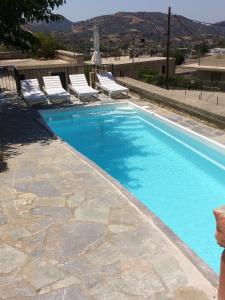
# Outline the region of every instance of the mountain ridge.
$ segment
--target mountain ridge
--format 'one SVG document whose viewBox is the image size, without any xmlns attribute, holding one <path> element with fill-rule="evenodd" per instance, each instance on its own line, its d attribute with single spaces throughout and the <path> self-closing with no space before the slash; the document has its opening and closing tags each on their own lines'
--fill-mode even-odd
<svg viewBox="0 0 225 300">
<path fill-rule="evenodd" d="M 149 43 L 156 43 L 164 48 L 166 42 L 167 26 L 167 14 L 160 12 L 139 12 L 118 12 L 114 14 L 103 15 L 95 18 L 89 19 L 83 21 L 73 22 L 65 18 L 62 22 L 44 23 L 40 23 L 30 24 L 30 29 L 36 31 L 41 31 L 54 34 L 66 43 L 70 43 L 67 41 L 74 41 L 71 43 L 78 45 L 83 50 L 92 45 L 94 19 L 96 19 L 100 25 L 101 43 L 104 47 L 115 47 L 123 49 L 127 49 L 132 42 L 138 37 L 149 41 Z M 225 26 L 223 27 L 202 24 L 191 20 L 181 15 L 171 15 L 171 41 L 175 46 L 186 47 L 192 46 L 200 41 L 209 41 L 213 44 L 219 37 L 225 39 Z M 220 21 L 216 25 L 225 23 L 225 21 Z"/>
</svg>

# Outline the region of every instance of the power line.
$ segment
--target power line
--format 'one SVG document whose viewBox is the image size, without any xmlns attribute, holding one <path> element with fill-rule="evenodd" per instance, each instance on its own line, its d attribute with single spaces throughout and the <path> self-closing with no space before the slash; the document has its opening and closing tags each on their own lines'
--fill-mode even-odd
<svg viewBox="0 0 225 300">
<path fill-rule="evenodd" d="M 179 16 L 175 15 L 174 16 L 176 19 L 185 30 L 197 40 L 199 40 L 199 37 L 198 37 L 184 24 L 179 18 Z"/>
<path fill-rule="evenodd" d="M 225 27 L 225 23 L 223 24 L 217 23 L 213 23 L 201 21 L 191 19 L 187 18 L 188 22 L 189 21 L 203 25 L 207 25 L 221 27 Z M 179 17 L 179 16 L 174 14 L 174 16 Z"/>
</svg>

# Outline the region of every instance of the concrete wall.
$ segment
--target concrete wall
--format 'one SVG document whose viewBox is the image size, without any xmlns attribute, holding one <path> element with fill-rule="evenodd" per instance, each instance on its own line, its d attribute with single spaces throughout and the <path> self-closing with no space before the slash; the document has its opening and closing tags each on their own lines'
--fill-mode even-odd
<svg viewBox="0 0 225 300">
<path fill-rule="evenodd" d="M 224 81 L 225 83 L 225 72 L 208 71 L 206 70 L 197 70 L 197 76 L 200 80 L 207 81 Z"/>
<path fill-rule="evenodd" d="M 130 89 L 130 91 L 137 93 L 143 100 L 149 100 L 152 102 L 158 103 L 178 110 L 189 114 L 197 117 L 201 119 L 209 121 L 221 127 L 221 128 L 225 128 L 225 118 L 223 112 L 217 108 L 213 110 L 211 106 L 210 109 L 202 108 L 198 107 L 187 102 L 181 101 L 168 94 L 167 91 L 161 88 L 150 85 L 142 82 L 136 81 L 135 83 L 131 83 L 127 78 L 117 78 L 117 82 Z"/>
<path fill-rule="evenodd" d="M 29 54 L 20 52 L 18 51 L 2 51 L 4 52 L 0 52 L 0 60 L 4 60 L 17 59 L 29 58 L 30 56 Z"/>
<path fill-rule="evenodd" d="M 224 67 L 225 67 L 225 56 L 216 56 L 211 57 L 204 57 L 199 59 L 199 65 L 207 66 Z"/>
<path fill-rule="evenodd" d="M 116 76 L 125 76 L 137 79 L 139 78 L 139 72 L 143 69 L 147 69 L 158 72 L 160 75 L 164 75 L 162 71 L 164 66 L 165 69 L 166 67 L 166 59 L 164 60 L 148 61 L 131 63 L 114 65 L 114 72 Z M 175 59 L 170 59 L 170 75 L 175 75 Z"/>
<path fill-rule="evenodd" d="M 83 65 L 84 60 L 83 55 L 83 54 L 71 52 L 69 51 L 60 50 L 56 50 L 56 58 L 59 59 L 69 62 L 71 62 L 75 63 L 79 65 Z"/>
<path fill-rule="evenodd" d="M 83 67 L 75 66 L 68 66 L 66 67 L 43 68 L 29 69 L 20 69 L 16 71 L 17 77 L 16 75 L 18 89 L 19 91 L 19 81 L 25 79 L 33 79 L 37 78 L 39 82 L 40 87 L 44 86 L 43 85 L 43 79 L 42 79 L 44 76 L 59 75 L 61 79 L 62 85 L 63 83 L 64 88 L 68 89 L 69 78 L 69 74 L 77 74 L 82 73 L 84 72 Z"/>
</svg>

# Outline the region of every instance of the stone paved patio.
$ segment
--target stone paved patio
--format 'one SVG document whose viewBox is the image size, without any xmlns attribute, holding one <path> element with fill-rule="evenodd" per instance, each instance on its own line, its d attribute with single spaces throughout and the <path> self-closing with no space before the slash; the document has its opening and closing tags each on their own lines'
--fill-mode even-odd
<svg viewBox="0 0 225 300">
<path fill-rule="evenodd" d="M 91 299 L 96 300 L 142 300 L 146 299 L 151 300 L 184 299 L 197 300 L 216 299 L 216 290 L 156 225 L 133 205 L 127 197 L 90 165 L 59 141 L 55 140 L 34 120 L 35 112 L 27 110 L 9 109 L 5 107 L 2 114 L 0 135 L 7 155 L 7 169 L 0 176 L 0 299 L 75 300 Z M 171 112 L 167 111 L 169 117 L 203 130 L 204 125 L 197 124 L 192 120 L 184 119 Z M 166 113 L 163 109 L 149 105 L 150 108 Z M 215 137 L 223 137 L 214 128 Z"/>
</svg>

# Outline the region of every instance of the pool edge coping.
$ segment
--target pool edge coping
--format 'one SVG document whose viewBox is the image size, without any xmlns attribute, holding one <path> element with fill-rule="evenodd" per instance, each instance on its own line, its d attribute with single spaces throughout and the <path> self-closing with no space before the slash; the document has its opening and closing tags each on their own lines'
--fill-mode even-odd
<svg viewBox="0 0 225 300">
<path fill-rule="evenodd" d="M 78 157 L 90 166 L 107 180 L 114 186 L 143 214 L 148 219 L 150 218 L 156 227 L 163 232 L 166 236 L 182 253 L 207 280 L 216 288 L 218 288 L 219 278 L 212 268 L 202 259 L 183 241 L 177 236 L 175 232 L 171 229 L 154 213 L 138 199 L 123 186 L 120 182 L 105 171 L 99 166 L 94 162 L 77 150 L 72 147 L 65 141 L 55 134 L 48 125 L 43 119 L 39 111 L 38 112 L 40 118 L 36 119 L 38 123 L 48 131 L 53 137 L 53 139 L 57 140 L 75 155 Z M 167 121 L 167 118 L 161 116 L 141 107 L 135 103 L 135 106 L 151 114 L 161 117 Z M 196 134 L 212 142 L 216 142 L 200 134 Z M 186 129 L 186 128 L 168 119 L 169 122 L 179 126 Z M 215 143 L 223 146 L 225 146 L 217 142 Z M 195 134 L 195 132 L 192 133 Z"/>
</svg>

